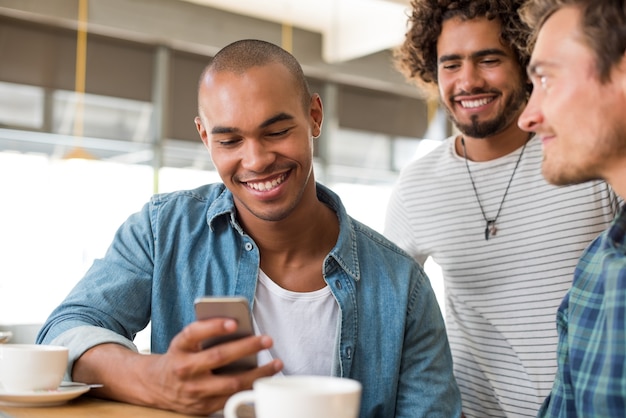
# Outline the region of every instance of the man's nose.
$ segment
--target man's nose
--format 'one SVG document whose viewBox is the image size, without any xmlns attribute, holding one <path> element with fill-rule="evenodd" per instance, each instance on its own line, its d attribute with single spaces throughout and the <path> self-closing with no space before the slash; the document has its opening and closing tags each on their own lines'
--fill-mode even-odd
<svg viewBox="0 0 626 418">
<path fill-rule="evenodd" d="M 531 95 L 528 101 L 524 110 L 520 116 L 518 120 L 518 126 L 523 130 L 530 132 L 535 132 L 540 124 L 543 122 L 543 116 L 540 110 L 538 94 L 534 91 Z"/>
<path fill-rule="evenodd" d="M 242 158 L 242 165 L 245 169 L 256 172 L 263 172 L 265 168 L 272 164 L 275 159 L 274 153 L 267 144 L 262 139 L 251 138 L 245 140 L 244 146 L 242 148 L 243 153 Z"/>
<path fill-rule="evenodd" d="M 485 86 L 485 82 L 484 78 L 481 73 L 479 68 L 475 64 L 467 63 L 462 66 L 461 70 L 458 74 L 459 79 L 457 83 L 460 89 L 468 93 L 474 91 L 474 90 L 483 88 Z"/>
</svg>

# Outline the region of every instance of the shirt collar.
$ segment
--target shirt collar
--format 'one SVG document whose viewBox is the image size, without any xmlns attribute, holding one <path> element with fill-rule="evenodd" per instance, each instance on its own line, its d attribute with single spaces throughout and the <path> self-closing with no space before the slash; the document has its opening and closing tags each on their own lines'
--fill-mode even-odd
<svg viewBox="0 0 626 418">
<path fill-rule="evenodd" d="M 360 278 L 360 272 L 358 258 L 358 251 L 356 231 L 353 219 L 349 217 L 338 195 L 320 183 L 316 183 L 317 193 L 318 199 L 327 205 L 337 214 L 339 221 L 339 236 L 337 242 L 324 261 L 324 271 L 327 272 L 333 268 L 331 261 L 332 260 L 357 282 Z M 212 231 L 219 219 L 230 220 L 230 224 L 242 235 L 245 233 L 239 224 L 236 219 L 236 211 L 232 194 L 222 183 L 217 197 L 210 205 L 207 212 L 207 222 Z"/>
<path fill-rule="evenodd" d="M 356 233 L 355 222 L 347 213 L 338 195 L 323 185 L 317 183 L 317 195 L 319 199 L 333 210 L 337 214 L 339 221 L 339 236 L 337 242 L 324 261 L 324 271 L 327 272 L 332 268 L 330 261 L 332 258 L 336 263 L 342 269 L 356 281 L 360 280 L 360 273 L 358 257 L 358 242 Z"/>
<path fill-rule="evenodd" d="M 614 220 L 609 228 L 607 233 L 608 239 L 608 244 L 616 249 L 622 253 L 626 250 L 626 203 L 624 203 L 620 209 L 618 216 Z"/>
<path fill-rule="evenodd" d="M 231 224 L 243 235 L 243 231 L 236 221 L 236 211 L 232 193 L 224 186 L 226 185 L 220 183 L 218 186 L 218 196 L 211 203 L 207 211 L 207 223 L 213 232 L 215 229 L 215 225 L 218 221 L 218 220 L 226 217 L 230 215 Z"/>
</svg>

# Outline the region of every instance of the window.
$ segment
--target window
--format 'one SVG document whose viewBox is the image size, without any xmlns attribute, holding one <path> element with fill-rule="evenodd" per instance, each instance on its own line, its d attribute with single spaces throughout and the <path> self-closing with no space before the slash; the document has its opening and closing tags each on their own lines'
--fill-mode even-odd
<svg viewBox="0 0 626 418">
<path fill-rule="evenodd" d="M 43 88 L 4 82 L 0 82 L 0 125 L 13 126 L 20 127 L 26 129 L 43 129 L 44 115 L 44 93 Z"/>
<path fill-rule="evenodd" d="M 89 35 L 87 93 L 80 98 L 72 91 L 75 33 L 71 30 L 1 17 L 0 33 L 6 41 L 0 45 L 0 55 L 5 58 L 0 69 L 0 170 L 0 191 L 5 203 L 0 208 L 0 323 L 42 323 L 96 259 L 103 256 L 119 225 L 132 213 L 140 209 L 153 193 L 192 188 L 219 180 L 207 151 L 195 132 L 197 78 L 210 57 L 155 46 L 97 35 Z M 349 214 L 382 233 L 387 201 L 400 169 L 423 151 L 428 142 L 416 140 L 424 131 L 426 107 L 423 101 L 390 93 L 336 84 L 319 79 L 310 79 L 313 90 L 323 93 L 329 85 L 336 102 L 326 107 L 328 120 L 336 121 L 336 127 L 319 140 L 324 151 L 316 160 L 316 177 L 340 195 Z M 156 110 L 160 109 L 153 85 L 156 73 L 167 74 L 167 81 L 159 92 L 171 103 L 164 112 L 163 120 L 155 121 Z M 62 157 L 77 146 L 85 148 L 97 160 L 67 160 Z M 74 137 L 74 123 L 79 98 L 84 107 L 83 137 Z M 163 67 L 159 67 L 157 57 L 168 56 Z M 156 138 L 159 127 L 164 132 Z"/>
</svg>

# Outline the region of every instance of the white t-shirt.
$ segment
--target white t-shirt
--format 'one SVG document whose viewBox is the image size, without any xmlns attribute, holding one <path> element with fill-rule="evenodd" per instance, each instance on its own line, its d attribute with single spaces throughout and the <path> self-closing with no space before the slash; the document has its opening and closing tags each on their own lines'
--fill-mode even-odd
<svg viewBox="0 0 626 418">
<path fill-rule="evenodd" d="M 268 335 L 273 338 L 274 346 L 257 354 L 259 365 L 265 364 L 275 358 L 282 360 L 284 364 L 282 373 L 286 375 L 332 375 L 339 310 L 338 305 L 328 286 L 313 292 L 294 292 L 282 288 L 272 281 L 264 272 L 260 271 L 252 315 L 255 333 Z"/>
</svg>

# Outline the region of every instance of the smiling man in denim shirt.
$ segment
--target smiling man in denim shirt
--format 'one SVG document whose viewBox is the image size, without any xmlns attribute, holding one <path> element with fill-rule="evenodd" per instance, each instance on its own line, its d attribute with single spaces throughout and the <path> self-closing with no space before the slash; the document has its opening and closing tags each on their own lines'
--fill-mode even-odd
<svg viewBox="0 0 626 418">
<path fill-rule="evenodd" d="M 44 325 L 37 342 L 70 346 L 69 376 L 76 381 L 102 383 L 105 387 L 94 391 L 98 396 L 187 413 L 208 414 L 220 409 L 231 394 L 250 387 L 255 379 L 277 373 L 334 375 L 357 379 L 363 386 L 360 417 L 459 417 L 460 397 L 452 371 L 451 357 L 442 317 L 428 279 L 417 263 L 384 237 L 349 217 L 337 196 L 313 178 L 313 143 L 320 133 L 323 116 L 320 96 L 310 93 L 300 65 L 287 51 L 267 42 L 246 39 L 227 46 L 217 54 L 200 78 L 198 131 L 223 181 L 191 190 L 158 195 L 122 225 L 103 259 L 97 261 Z M 201 351 L 202 340 L 235 331 L 236 322 L 225 319 L 195 321 L 193 300 L 204 295 L 242 295 L 251 304 L 257 335 Z M 244 356 L 258 353 L 259 368 L 229 375 L 211 373 L 217 368 Z M 138 354 L 131 340 L 150 320 L 152 328 L 151 355 Z"/>
</svg>

